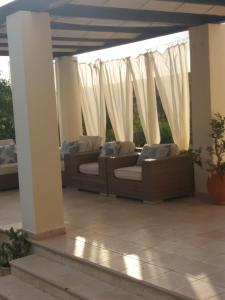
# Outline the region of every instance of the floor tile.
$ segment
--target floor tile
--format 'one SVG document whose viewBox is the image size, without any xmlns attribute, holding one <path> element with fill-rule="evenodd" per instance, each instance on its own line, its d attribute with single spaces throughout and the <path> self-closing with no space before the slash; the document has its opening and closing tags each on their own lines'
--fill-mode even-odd
<svg viewBox="0 0 225 300">
<path fill-rule="evenodd" d="M 129 258 L 127 258 L 128 259 L 128 263 L 126 263 L 126 269 L 122 272 L 125 274 L 137 279 L 146 281 L 147 282 L 151 282 L 152 278 L 157 277 L 165 273 L 169 272 L 169 270 L 164 268 L 159 267 L 154 265 L 148 264 L 144 264 L 140 262 L 139 263 L 139 264 L 132 266 L 133 265 L 129 265 Z M 125 262 L 126 260 L 126 258 L 125 257 Z"/>
<path fill-rule="evenodd" d="M 148 282 L 153 282 L 157 285 L 170 289 L 178 289 L 189 295 L 194 294 L 198 299 L 211 298 L 217 299 L 214 295 L 222 290 L 221 299 L 224 299 L 225 279 L 225 207 L 213 206 L 208 199 L 201 197 L 184 198 L 168 201 L 156 206 L 145 205 L 139 201 L 101 196 L 97 194 L 82 192 L 72 189 L 64 189 L 65 222 L 67 229 L 68 236 L 41 242 L 49 247 L 63 251 L 70 255 L 86 259 L 112 269 L 123 272 L 138 279 L 142 279 Z M 13 225 L 17 228 L 21 228 L 21 218 L 18 191 L 0 192 L 0 228 L 8 228 Z"/>
<path fill-rule="evenodd" d="M 180 289 L 177 289 L 177 291 L 186 296 L 191 297 L 192 297 L 197 300 L 209 299 L 211 297 L 224 293 L 225 290 L 221 288 L 211 284 L 210 282 L 205 282 L 201 280 L 194 282 L 192 282 L 188 285 L 187 286 Z"/>
<path fill-rule="evenodd" d="M 191 285 L 192 283 L 197 281 L 198 279 L 195 278 L 187 274 L 188 275 L 182 275 L 172 271 L 170 271 L 159 275 L 158 277 L 154 277 L 151 279 L 151 283 L 161 288 L 164 288 L 170 290 L 174 290 L 179 289 L 188 285 Z"/>
</svg>

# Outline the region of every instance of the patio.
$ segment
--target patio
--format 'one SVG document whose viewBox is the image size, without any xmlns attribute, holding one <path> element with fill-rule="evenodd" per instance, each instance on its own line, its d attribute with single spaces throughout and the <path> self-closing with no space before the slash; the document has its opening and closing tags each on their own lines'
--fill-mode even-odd
<svg viewBox="0 0 225 300">
<path fill-rule="evenodd" d="M 201 197 L 177 199 L 154 206 L 144 205 L 140 202 L 78 191 L 73 189 L 65 189 L 64 193 L 65 223 L 68 235 L 37 242 L 45 246 L 61 252 L 80 257 L 144 281 L 149 282 L 161 288 L 171 290 L 196 299 L 225 299 L 225 223 L 223 207 L 212 205 L 209 199 Z M 19 206 L 19 193 L 15 191 L 1 192 L 0 199 L 0 228 L 6 228 L 10 226 L 20 227 L 21 216 Z"/>
<path fill-rule="evenodd" d="M 207 172 L 195 169 L 195 188 L 198 196 L 166 201 L 155 206 L 132 200 L 84 192 L 72 189 L 61 190 L 61 162 L 59 158 L 59 128 L 61 141 L 75 141 L 82 133 L 82 111 L 88 135 L 105 137 L 105 114 L 107 109 L 117 141 L 133 141 L 133 117 L 132 104 L 134 92 L 139 103 L 139 114 L 148 144 L 160 144 L 155 86 L 157 86 L 172 131 L 174 142 L 180 150 L 188 150 L 191 128 L 193 149 L 210 145 L 209 122 L 214 113 L 219 112 L 224 115 L 225 85 L 220 82 L 225 76 L 225 25 L 225 4 L 220 1 L 174 1 L 136 0 L 132 1 L 104 0 L 88 1 L 18 0 L 2 7 L 0 13 L 0 56 L 10 56 L 12 85 L 20 191 L 0 192 L 0 229 L 23 228 L 34 241 L 35 247 L 45 247 L 59 253 L 81 259 L 100 266 L 154 286 L 160 290 L 178 293 L 181 297 L 149 297 L 153 299 L 225 299 L 225 229 L 224 207 L 212 205 L 210 199 L 197 193 L 205 193 Z M 156 49 L 150 49 L 137 57 L 105 62 L 96 61 L 94 65 L 79 65 L 74 55 L 178 32 L 189 29 L 190 35 L 190 48 L 187 41 L 168 46 L 163 55 Z M 97 84 L 91 84 L 93 94 L 98 95 L 93 106 L 93 96 L 84 98 L 84 91 L 91 90 L 88 82 L 78 92 L 80 74 L 87 75 L 86 67 L 96 71 Z M 68 277 L 60 275 L 46 265 L 41 267 L 36 260 L 36 267 L 43 276 L 51 272 L 52 280 L 66 282 Z M 91 294 L 84 299 L 111 300 L 137 299 L 137 294 L 132 299 L 119 297 L 109 298 Z M 23 267 L 33 268 L 32 263 L 36 253 L 22 259 Z M 190 51 L 191 76 L 188 76 L 187 47 Z M 120 79 L 109 80 L 111 73 L 117 74 Z M 111 97 L 112 92 L 119 86 L 118 93 Z M 50 295 L 58 298 L 56 289 Z M 191 94 L 189 98 L 189 77 L 190 77 Z M 69 280 L 73 288 L 77 282 Z M 70 299 L 83 299 L 73 295 Z M 12 262 L 12 266 L 21 262 Z M 50 257 L 47 263 L 52 264 Z M 99 284 L 96 291 L 102 288 Z M 66 292 L 68 288 L 62 285 Z M 147 296 L 139 299 L 149 299 Z"/>
</svg>

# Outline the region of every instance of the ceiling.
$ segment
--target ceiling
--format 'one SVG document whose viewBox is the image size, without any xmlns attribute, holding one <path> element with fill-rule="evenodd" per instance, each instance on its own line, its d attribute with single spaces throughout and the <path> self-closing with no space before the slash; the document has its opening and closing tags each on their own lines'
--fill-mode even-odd
<svg viewBox="0 0 225 300">
<path fill-rule="evenodd" d="M 178 0 L 17 0 L 0 8 L 0 55 L 8 55 L 8 48 L 6 28 L 5 24 L 7 16 L 20 10 L 37 11 L 35 12 L 45 11 L 49 12 L 51 19 L 51 24 L 53 53 L 54 57 L 61 56 L 78 54 L 151 38 L 181 31 L 186 30 L 190 27 L 208 23 L 220 23 L 225 22 L 225 0 L 188 0 L 184 1 Z"/>
</svg>

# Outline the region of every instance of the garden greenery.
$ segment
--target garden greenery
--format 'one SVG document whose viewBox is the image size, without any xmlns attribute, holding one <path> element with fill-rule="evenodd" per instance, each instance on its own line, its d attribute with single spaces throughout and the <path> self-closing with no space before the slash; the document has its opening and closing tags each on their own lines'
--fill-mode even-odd
<svg viewBox="0 0 225 300">
<path fill-rule="evenodd" d="M 5 232 L 8 241 L 3 241 L 0 246 L 0 267 L 10 267 L 10 261 L 29 255 L 31 251 L 31 244 L 27 239 L 27 235 L 22 229 L 14 230 L 12 227 L 10 230 L 6 230 Z"/>
</svg>

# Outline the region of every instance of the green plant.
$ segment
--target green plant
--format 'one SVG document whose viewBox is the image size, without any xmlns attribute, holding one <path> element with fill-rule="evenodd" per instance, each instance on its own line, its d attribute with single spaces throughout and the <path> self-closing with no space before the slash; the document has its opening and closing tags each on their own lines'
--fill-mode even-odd
<svg viewBox="0 0 225 300">
<path fill-rule="evenodd" d="M 201 147 L 197 149 L 195 149 L 195 150 L 191 148 L 188 150 L 184 150 L 180 151 L 180 154 L 189 154 L 192 158 L 193 162 L 199 166 L 202 167 L 203 163 L 202 165 L 202 156 L 201 158 L 202 153 L 202 149 Z"/>
<path fill-rule="evenodd" d="M 213 172 L 214 171 L 220 173 L 225 173 L 225 164 L 224 160 L 225 148 L 225 136 L 224 138 L 225 130 L 225 116 L 223 116 L 219 113 L 216 113 L 214 118 L 212 119 L 210 123 L 211 129 L 210 137 L 212 138 L 212 146 L 207 147 L 208 154 L 213 158 L 207 161 L 208 166 L 208 170 Z"/>
<path fill-rule="evenodd" d="M 13 113 L 13 108 L 12 97 L 11 88 L 9 82 L 5 80 L 0 78 L 0 139 L 15 138 L 14 118 Z"/>
<path fill-rule="evenodd" d="M 23 230 L 19 229 L 20 230 L 14 230 L 12 227 L 10 230 L 6 230 L 5 233 L 7 237 L 8 241 L 9 242 L 2 242 L 1 246 L 0 247 L 0 267 L 10 267 L 10 261 L 19 258 L 29 255 L 31 250 L 31 244 L 27 239 L 27 235 Z"/>
<path fill-rule="evenodd" d="M 216 113 L 212 119 L 211 118 L 210 125 L 211 129 L 210 136 L 212 140 L 212 145 L 207 147 L 206 150 L 209 154 L 210 158 L 206 160 L 203 160 L 202 155 L 202 148 L 200 148 L 196 150 L 192 150 L 188 151 L 191 153 L 194 162 L 203 168 L 205 164 L 208 172 L 213 172 L 223 174 L 225 174 L 225 163 L 224 159 L 225 151 L 225 116 L 223 116 L 219 113 Z"/>
</svg>

